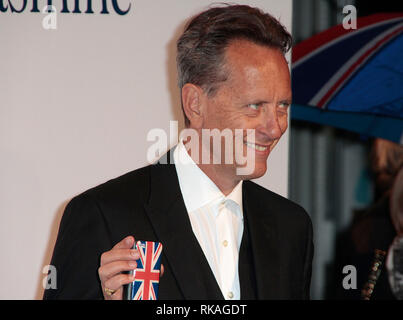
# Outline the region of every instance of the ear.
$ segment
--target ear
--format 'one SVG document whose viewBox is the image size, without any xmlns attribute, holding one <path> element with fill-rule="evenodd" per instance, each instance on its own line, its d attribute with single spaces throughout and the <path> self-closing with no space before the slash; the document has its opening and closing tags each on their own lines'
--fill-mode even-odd
<svg viewBox="0 0 403 320">
<path fill-rule="evenodd" d="M 202 108 L 203 94 L 203 90 L 198 86 L 190 83 L 186 83 L 182 88 L 182 99 L 183 109 L 190 123 L 190 127 L 197 128 L 201 128 L 203 123 Z"/>
</svg>

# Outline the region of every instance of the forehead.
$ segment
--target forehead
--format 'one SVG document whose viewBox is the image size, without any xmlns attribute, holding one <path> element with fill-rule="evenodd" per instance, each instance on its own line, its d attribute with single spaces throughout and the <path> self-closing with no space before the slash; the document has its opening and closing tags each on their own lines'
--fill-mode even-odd
<svg viewBox="0 0 403 320">
<path fill-rule="evenodd" d="M 225 63 L 229 76 L 229 81 L 228 85 L 236 86 L 240 86 L 245 89 L 250 89 L 259 87 L 271 90 L 283 91 L 278 94 L 285 95 L 290 95 L 290 78 L 288 65 L 281 51 L 277 49 L 259 45 L 247 40 L 234 40 L 227 48 L 225 52 Z"/>
</svg>

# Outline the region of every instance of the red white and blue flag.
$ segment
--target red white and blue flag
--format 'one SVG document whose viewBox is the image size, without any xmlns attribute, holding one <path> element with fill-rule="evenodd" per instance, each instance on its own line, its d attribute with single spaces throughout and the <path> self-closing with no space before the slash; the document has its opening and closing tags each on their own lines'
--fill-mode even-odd
<svg viewBox="0 0 403 320">
<path fill-rule="evenodd" d="M 137 260 L 137 268 L 134 272 L 135 279 L 132 287 L 131 300 L 157 300 L 158 296 L 158 288 L 160 272 L 161 260 L 162 244 L 158 242 L 144 241 L 138 241 L 137 244 L 141 258 Z"/>
<path fill-rule="evenodd" d="M 291 110 L 291 119 L 300 120 L 328 125 L 370 136 L 384 138 L 403 145 L 403 12 L 398 13 L 383 13 L 357 18 L 357 29 L 345 29 L 342 24 L 333 27 L 305 40 L 293 47 L 292 58 L 292 81 L 293 103 Z"/>
</svg>

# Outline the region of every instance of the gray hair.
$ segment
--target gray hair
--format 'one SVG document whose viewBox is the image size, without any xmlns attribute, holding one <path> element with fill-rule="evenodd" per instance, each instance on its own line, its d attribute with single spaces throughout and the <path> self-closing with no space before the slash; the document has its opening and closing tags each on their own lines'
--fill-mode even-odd
<svg viewBox="0 0 403 320">
<path fill-rule="evenodd" d="M 228 73 L 225 63 L 224 52 L 232 40 L 243 39 L 262 45 L 278 49 L 284 54 L 291 48 L 292 38 L 283 25 L 271 15 L 259 9 L 244 5 L 226 5 L 222 7 L 213 7 L 197 15 L 189 22 L 177 43 L 177 57 L 178 85 L 181 90 L 186 83 L 191 83 L 200 86 L 209 96 L 213 96 L 220 84 L 228 79 Z M 186 127 L 190 122 L 184 113 Z"/>
</svg>

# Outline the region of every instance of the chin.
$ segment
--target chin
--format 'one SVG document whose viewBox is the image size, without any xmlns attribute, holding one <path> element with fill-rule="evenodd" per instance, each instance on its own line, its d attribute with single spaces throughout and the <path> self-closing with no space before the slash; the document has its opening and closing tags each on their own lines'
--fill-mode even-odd
<svg viewBox="0 0 403 320">
<path fill-rule="evenodd" d="M 253 174 L 253 178 L 250 179 L 256 179 L 261 177 L 264 176 L 267 170 L 267 163 L 263 163 L 265 164 L 260 164 L 256 165 L 255 170 Z"/>
<path fill-rule="evenodd" d="M 254 168 L 251 168 L 247 170 L 246 174 L 241 175 L 239 176 L 243 179 L 241 180 L 248 180 L 257 179 L 261 177 L 266 173 L 267 169 L 267 163 L 255 163 L 255 164 Z"/>
</svg>

